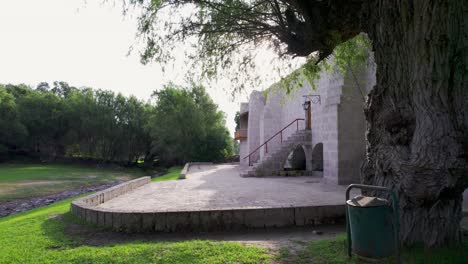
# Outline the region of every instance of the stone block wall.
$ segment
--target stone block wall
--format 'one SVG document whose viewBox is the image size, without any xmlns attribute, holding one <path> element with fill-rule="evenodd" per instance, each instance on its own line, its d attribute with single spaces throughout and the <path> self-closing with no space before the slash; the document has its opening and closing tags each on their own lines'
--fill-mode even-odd
<svg viewBox="0 0 468 264">
<path fill-rule="evenodd" d="M 312 94 L 313 92 L 308 83 L 305 81 L 303 86 L 298 88 L 294 91 L 287 95 L 284 90 L 281 90 L 282 98 L 280 99 L 281 111 L 281 117 L 282 115 L 281 123 L 281 127 L 284 127 L 291 123 L 294 120 L 300 118 L 305 120 L 306 114 L 302 105 L 304 101 L 303 96 L 304 95 Z M 297 131 L 297 127 L 295 123 L 283 132 L 283 138 L 285 139 Z M 299 129 L 305 129 L 305 121 L 299 121 Z"/>
<path fill-rule="evenodd" d="M 341 96 L 343 80 L 341 74 L 333 73 L 328 73 L 327 76 L 326 81 L 322 84 L 325 90 L 324 93 L 324 100 L 322 100 L 322 110 L 319 115 L 322 120 L 322 125 L 317 133 L 321 136 L 317 140 L 313 141 L 313 147 L 315 148 L 319 143 L 323 143 L 323 177 L 327 182 L 338 183 L 339 172 L 340 170 L 339 166 L 338 131 L 338 111 L 341 100 Z"/>
<path fill-rule="evenodd" d="M 323 72 L 313 88 L 306 80 L 301 87 L 288 94 L 276 84 L 266 90 L 267 98 L 262 97 L 260 92 L 256 91 L 252 93 L 249 101 L 248 140 L 249 152 L 257 147 L 296 118 L 306 118 L 306 114 L 303 109 L 304 95 L 320 95 L 321 104 L 312 104 L 311 126 L 312 136 L 310 152 L 314 152 L 315 146 L 323 146 L 322 160 L 316 162 L 323 164 L 323 172 L 321 173 L 326 181 L 338 184 L 346 184 L 354 182 L 359 182 L 360 166 L 365 156 L 365 121 L 363 111 L 363 96 L 365 97 L 375 84 L 375 65 L 371 56 L 369 64 L 361 69 L 353 69 L 352 73 L 342 74 L 337 71 Z M 280 137 L 268 143 L 268 151 L 273 151 L 280 146 Z M 290 135 L 296 131 L 296 126 L 292 126 L 283 132 L 283 140 L 287 139 Z M 260 159 L 264 157 L 265 151 L 264 146 L 259 156 L 254 159 Z M 300 129 L 305 129 L 305 122 L 300 122 Z M 313 158 L 311 168 L 316 168 Z"/>
<path fill-rule="evenodd" d="M 239 153 L 240 165 L 245 167 L 248 166 L 248 159 L 244 158 L 249 154 L 248 149 L 248 140 L 240 140 Z"/>
<path fill-rule="evenodd" d="M 360 182 L 360 168 L 365 158 L 366 150 L 365 132 L 366 128 L 365 118 L 363 109 L 365 101 L 365 97 L 375 84 L 375 67 L 370 66 L 359 69 L 354 69 L 345 76 L 342 91 L 341 101 L 338 112 L 338 122 L 339 126 L 338 133 L 339 148 L 338 152 L 339 154 L 338 161 L 339 173 L 338 184 L 347 184 Z"/>
<path fill-rule="evenodd" d="M 281 93 L 271 92 L 267 93 L 265 105 L 263 109 L 263 112 L 260 118 L 260 142 L 262 143 L 268 140 L 283 128 L 281 123 L 282 119 L 280 101 L 282 97 Z M 263 159 L 263 157 L 267 152 L 272 152 L 278 149 L 281 144 L 281 139 L 280 135 L 275 135 L 267 144 L 260 149 L 260 158 Z"/>
<path fill-rule="evenodd" d="M 249 154 L 248 139 L 244 138 L 239 140 L 240 145 L 239 146 L 239 155 L 240 165 L 244 166 L 248 166 L 248 159 L 244 158 Z M 240 118 L 240 129 L 248 131 L 248 124 L 249 112 L 248 114 L 249 104 L 247 103 L 242 103 L 241 105 Z"/>
<path fill-rule="evenodd" d="M 249 103 L 248 131 L 247 135 L 248 139 L 247 138 L 248 144 L 248 154 L 254 150 L 261 144 L 260 139 L 260 121 L 264 106 L 265 102 L 265 99 L 262 92 L 255 91 L 251 93 Z M 260 156 L 258 150 L 251 158 L 251 162 L 253 163 L 258 160 L 259 160 Z"/>
<path fill-rule="evenodd" d="M 151 182 L 151 177 L 142 177 L 137 179 L 126 182 L 88 196 L 74 200 L 71 204 L 71 213 L 75 215 L 89 223 L 102 226 L 113 227 L 121 224 L 121 213 L 117 212 L 112 212 L 107 210 L 103 210 L 97 207 L 99 205 L 105 202 L 132 191 L 142 186 Z"/>
<path fill-rule="evenodd" d="M 241 103 L 240 106 L 240 113 L 241 115 L 249 111 L 249 103 Z"/>
</svg>

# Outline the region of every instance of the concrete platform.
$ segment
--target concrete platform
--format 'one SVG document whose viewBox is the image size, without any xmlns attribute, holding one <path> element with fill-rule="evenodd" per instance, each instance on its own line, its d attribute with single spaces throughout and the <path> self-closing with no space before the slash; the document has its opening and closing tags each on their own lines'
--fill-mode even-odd
<svg viewBox="0 0 468 264">
<path fill-rule="evenodd" d="M 115 230 L 130 232 L 160 232 L 234 230 L 245 228 L 259 228 L 299 226 L 333 223 L 344 218 L 344 195 L 345 187 L 322 183 L 321 178 L 307 177 L 281 178 L 277 177 L 267 178 L 241 178 L 239 165 L 196 165 L 191 167 L 184 180 L 152 183 L 147 176 L 134 180 L 96 194 L 73 201 L 71 211 L 92 224 L 110 227 Z"/>
<path fill-rule="evenodd" d="M 321 178 L 305 177 L 283 178 L 279 177 L 263 178 L 245 178 L 239 177 L 240 169 L 238 165 L 202 165 L 191 167 L 186 180 L 160 182 L 156 182 L 145 185 L 132 192 L 115 198 L 98 206 L 98 208 L 116 210 L 123 212 L 177 212 L 194 211 L 278 208 L 304 207 L 311 206 L 329 206 L 344 205 L 344 196 L 345 186 L 340 186 L 322 183 Z"/>
<path fill-rule="evenodd" d="M 236 165 L 193 165 L 183 180 L 160 182 L 150 182 L 150 177 L 143 177 L 73 201 L 71 211 L 88 222 L 102 226 L 106 226 L 118 231 L 135 232 L 211 231 L 237 230 L 244 228 L 260 228 L 302 226 L 334 223 L 343 219 L 345 215 L 345 186 L 324 183 L 320 177 L 288 177 L 246 178 L 240 177 L 240 167 Z M 464 208 L 468 204 L 465 191 Z M 351 195 L 359 195 L 358 190 Z"/>
</svg>

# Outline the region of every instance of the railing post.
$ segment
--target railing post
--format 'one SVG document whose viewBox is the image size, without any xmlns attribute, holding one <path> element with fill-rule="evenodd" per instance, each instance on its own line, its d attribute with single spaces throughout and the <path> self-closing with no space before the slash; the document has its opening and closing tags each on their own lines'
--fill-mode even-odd
<svg viewBox="0 0 468 264">
<path fill-rule="evenodd" d="M 266 146 L 268 146 L 266 141 L 265 148 L 265 152 L 268 153 L 268 147 Z"/>
<path fill-rule="evenodd" d="M 299 129 L 299 120 L 297 118 L 296 122 L 297 126 L 297 132 Z"/>
<path fill-rule="evenodd" d="M 280 131 L 280 143 L 282 144 L 283 139 L 282 135 L 282 131 Z"/>
<path fill-rule="evenodd" d="M 249 166 L 251 166 L 251 162 L 250 155 L 248 157 L 248 162 Z"/>
</svg>

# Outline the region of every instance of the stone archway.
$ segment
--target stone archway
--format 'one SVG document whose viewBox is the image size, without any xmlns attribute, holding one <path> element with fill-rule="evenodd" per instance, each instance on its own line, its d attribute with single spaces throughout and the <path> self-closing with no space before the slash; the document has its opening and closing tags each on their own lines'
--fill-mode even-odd
<svg viewBox="0 0 468 264">
<path fill-rule="evenodd" d="M 312 173 L 318 176 L 323 176 L 324 161 L 323 158 L 323 143 L 319 143 L 315 145 L 312 151 Z"/>
<path fill-rule="evenodd" d="M 305 171 L 307 168 L 307 157 L 305 151 L 301 145 L 298 145 L 290 152 L 285 162 L 284 167 L 285 170 L 300 171 Z"/>
<path fill-rule="evenodd" d="M 311 150 L 310 146 L 297 145 L 297 146 L 292 149 L 289 153 L 288 156 L 285 161 L 284 166 L 284 170 L 289 171 L 310 171 L 311 169 L 311 165 L 309 161 L 311 160 Z"/>
</svg>

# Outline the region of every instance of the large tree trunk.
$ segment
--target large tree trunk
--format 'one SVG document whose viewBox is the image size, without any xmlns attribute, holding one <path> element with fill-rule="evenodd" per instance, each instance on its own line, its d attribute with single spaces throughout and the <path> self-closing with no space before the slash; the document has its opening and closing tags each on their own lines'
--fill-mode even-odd
<svg viewBox="0 0 468 264">
<path fill-rule="evenodd" d="M 367 133 L 367 158 L 363 168 L 362 177 L 363 183 L 394 188 L 398 193 L 400 204 L 401 239 L 405 245 L 411 245 L 422 241 L 427 247 L 434 247 L 460 241 L 461 235 L 459 224 L 462 217 L 462 193 L 468 186 L 468 31 L 468 0 L 376 0 L 366 4 L 364 12 L 368 18 L 365 29 L 372 40 L 377 68 L 377 83 L 367 100 L 365 112 L 368 124 Z"/>
</svg>

